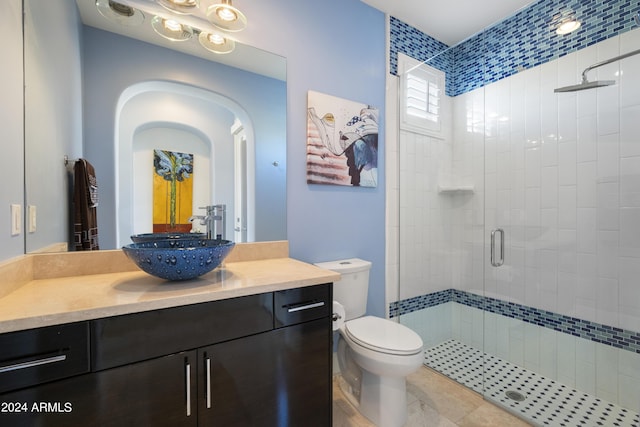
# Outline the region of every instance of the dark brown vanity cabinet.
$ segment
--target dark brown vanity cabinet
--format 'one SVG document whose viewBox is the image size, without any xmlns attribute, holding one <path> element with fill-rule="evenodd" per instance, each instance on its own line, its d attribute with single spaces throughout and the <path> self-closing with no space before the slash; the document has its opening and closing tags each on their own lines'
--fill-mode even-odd
<svg viewBox="0 0 640 427">
<path fill-rule="evenodd" d="M 0 395 L 0 402 L 15 406 L 0 413 L 0 426 L 54 426 L 58 427 L 85 426 L 197 426 L 195 411 L 191 417 L 186 416 L 187 404 L 187 394 L 186 367 L 189 360 L 195 368 L 196 352 L 192 351 L 157 358 L 147 361 L 74 377 Z M 195 369 L 188 374 L 190 378 L 189 392 L 196 396 L 196 374 Z M 16 405 L 23 405 L 20 411 L 16 411 Z"/>
<path fill-rule="evenodd" d="M 44 412 L 0 413 L 0 425 L 33 426 L 258 426 L 331 425 L 331 284 L 303 288 L 308 292 L 284 291 L 89 321 L 91 349 L 91 372 L 0 394 L 0 402 L 59 402 L 61 411 Z M 282 312 L 280 322 L 275 318 L 278 311 Z"/>
<path fill-rule="evenodd" d="M 331 426 L 331 365 L 326 346 L 331 341 L 331 333 L 324 318 L 256 335 L 240 340 L 234 340 L 199 350 L 199 364 L 204 372 L 205 381 L 200 381 L 198 395 L 202 397 L 198 403 L 199 425 L 210 426 Z"/>
</svg>

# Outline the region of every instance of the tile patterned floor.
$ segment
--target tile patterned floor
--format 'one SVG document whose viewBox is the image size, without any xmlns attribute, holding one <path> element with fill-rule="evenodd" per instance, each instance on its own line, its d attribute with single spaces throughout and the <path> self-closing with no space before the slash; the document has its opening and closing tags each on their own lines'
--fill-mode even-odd
<svg viewBox="0 0 640 427">
<path fill-rule="evenodd" d="M 490 398 L 511 411 L 519 413 L 523 419 L 530 421 L 533 425 L 568 427 L 604 426 L 609 427 L 640 427 L 640 415 L 567 386 L 515 365 L 454 340 L 450 340 L 427 350 L 425 356 L 426 365 L 479 393 L 483 390 L 483 360 L 486 365 L 484 390 Z M 526 399 L 519 402 L 508 397 L 506 392 L 518 392 Z"/>
<path fill-rule="evenodd" d="M 489 402 L 485 401 L 479 394 L 438 373 L 431 369 L 423 366 L 416 372 L 407 377 L 408 411 L 408 420 L 404 427 L 525 427 L 530 425 Z M 375 426 L 359 413 L 348 401 L 340 389 L 339 384 L 342 378 L 336 374 L 333 385 L 333 427 L 371 427 Z"/>
</svg>

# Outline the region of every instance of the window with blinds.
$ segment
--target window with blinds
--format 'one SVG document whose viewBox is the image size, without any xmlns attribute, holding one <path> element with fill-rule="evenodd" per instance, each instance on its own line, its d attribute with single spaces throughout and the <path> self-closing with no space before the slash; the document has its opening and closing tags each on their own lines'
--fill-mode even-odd
<svg viewBox="0 0 640 427">
<path fill-rule="evenodd" d="M 400 95 L 402 123 L 403 128 L 415 131 L 426 131 L 432 134 L 441 132 L 441 118 L 440 111 L 444 89 L 444 76 L 443 72 L 404 55 L 399 57 L 399 68 L 401 72 L 401 91 Z"/>
</svg>

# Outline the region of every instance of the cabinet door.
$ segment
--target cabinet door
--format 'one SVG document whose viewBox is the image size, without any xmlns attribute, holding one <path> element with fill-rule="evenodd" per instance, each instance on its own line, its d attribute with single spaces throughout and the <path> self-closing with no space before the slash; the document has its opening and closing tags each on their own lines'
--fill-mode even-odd
<svg viewBox="0 0 640 427">
<path fill-rule="evenodd" d="M 204 348 L 199 351 L 198 358 L 199 369 L 203 374 L 199 382 L 199 426 L 331 426 L 331 329 L 329 319 L 320 319 Z"/>
<path fill-rule="evenodd" d="M 121 367 L 50 383 L 6 394 L 0 395 L 0 402 L 26 403 L 25 411 L 18 413 L 0 413 L 0 426 L 62 426 L 66 427 L 107 426 L 121 427 L 132 426 L 171 426 L 197 426 L 196 392 L 196 351 L 191 351 L 172 355 Z"/>
</svg>

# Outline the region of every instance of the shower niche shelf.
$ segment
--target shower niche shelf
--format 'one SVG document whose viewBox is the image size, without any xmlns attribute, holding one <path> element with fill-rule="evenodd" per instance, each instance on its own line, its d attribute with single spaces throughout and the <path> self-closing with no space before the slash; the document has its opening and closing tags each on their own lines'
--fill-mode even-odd
<svg viewBox="0 0 640 427">
<path fill-rule="evenodd" d="M 439 194 L 448 195 L 460 195 L 473 194 L 475 190 L 474 185 L 462 185 L 450 186 L 438 185 L 437 189 Z"/>
</svg>

